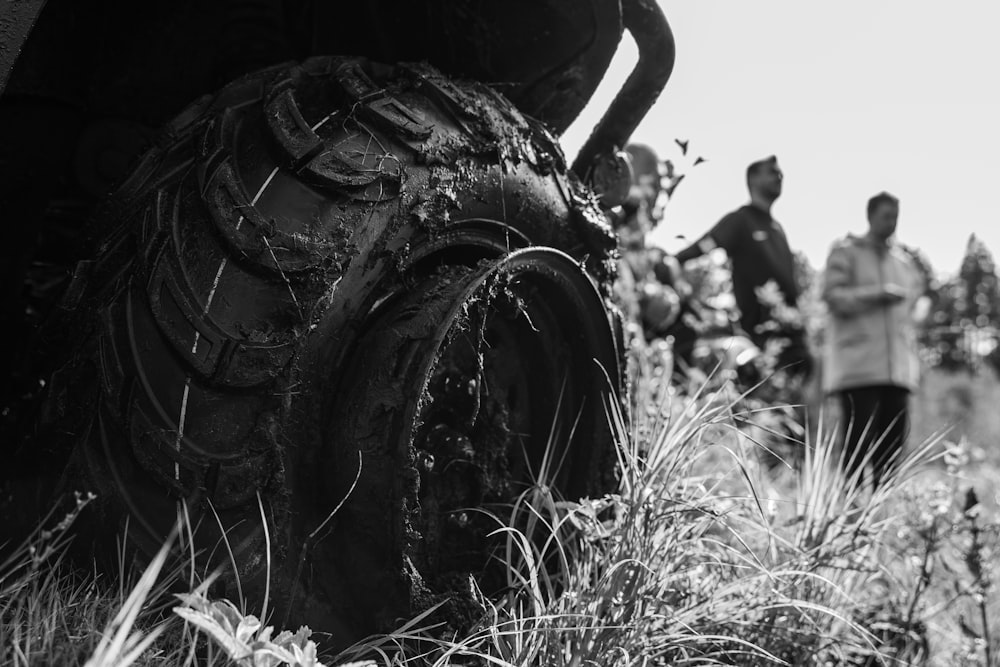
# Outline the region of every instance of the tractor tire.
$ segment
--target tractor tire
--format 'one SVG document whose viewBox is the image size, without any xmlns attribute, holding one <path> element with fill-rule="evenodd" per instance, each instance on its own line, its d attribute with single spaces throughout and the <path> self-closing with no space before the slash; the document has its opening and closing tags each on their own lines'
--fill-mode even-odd
<svg viewBox="0 0 1000 667">
<path fill-rule="evenodd" d="M 185 545 L 207 565 L 236 565 L 224 579 L 258 605 L 267 589 L 279 622 L 303 622 L 334 635 L 330 645 L 344 645 L 449 597 L 453 624 L 472 613 L 468 576 L 487 577 L 490 525 L 471 508 L 504 510 L 555 461 L 546 481 L 570 498 L 610 492 L 616 483 L 614 441 L 606 409 L 622 399 L 622 330 L 610 297 L 616 241 L 593 198 L 568 171 L 554 137 L 485 85 L 452 81 L 425 64 L 383 66 L 357 57 L 321 57 L 256 72 L 195 103 L 175 119 L 98 214 L 102 240 L 98 257 L 79 266 L 65 301 L 78 346 L 54 380 L 47 415 L 71 450 L 63 488 L 97 493 L 93 540 L 107 545 L 124 526 L 139 554 L 154 554 L 182 514 L 194 541 Z"/>
</svg>

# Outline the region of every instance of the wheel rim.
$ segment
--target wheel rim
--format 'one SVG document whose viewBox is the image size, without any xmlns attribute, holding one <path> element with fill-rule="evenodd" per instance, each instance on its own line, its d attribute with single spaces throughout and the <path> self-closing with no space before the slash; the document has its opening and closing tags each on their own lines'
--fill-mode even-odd
<svg viewBox="0 0 1000 667">
<path fill-rule="evenodd" d="M 563 253 L 549 248 L 529 248 L 475 269 L 453 268 L 426 281 L 387 306 L 363 342 L 343 385 L 351 394 L 338 401 L 329 433 L 335 436 L 333 463 L 339 495 L 354 486 L 338 520 L 337 552 L 330 554 L 355 597 L 374 619 L 408 614 L 448 594 L 453 608 L 464 606 L 456 591 L 468 589 L 468 575 L 482 576 L 489 557 L 488 535 L 498 524 L 476 509 L 498 510 L 511 503 L 541 473 L 559 493 L 570 498 L 612 490 L 613 439 L 605 411 L 605 401 L 620 385 L 619 350 L 603 299 L 577 262 Z M 486 590 L 499 582 L 482 581 Z"/>
</svg>

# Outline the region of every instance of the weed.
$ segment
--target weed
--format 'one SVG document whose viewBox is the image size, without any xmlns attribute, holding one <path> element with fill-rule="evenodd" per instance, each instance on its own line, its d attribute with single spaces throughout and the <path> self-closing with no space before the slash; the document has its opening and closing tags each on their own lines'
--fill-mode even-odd
<svg viewBox="0 0 1000 667">
<path fill-rule="evenodd" d="M 507 576 L 505 590 L 488 599 L 469 578 L 469 595 L 487 611 L 478 624 L 460 637 L 435 619 L 445 600 L 385 635 L 371 637 L 335 656 L 325 656 L 307 627 L 294 632 L 273 627 L 263 606 L 255 617 L 238 601 L 212 600 L 194 572 L 165 571 L 158 556 L 136 582 L 123 564 L 120 587 L 66 566 L 64 553 L 71 517 L 35 534 L 0 565 L 0 660 L 3 664 L 176 665 L 387 665 L 551 665 L 555 667 L 688 664 L 793 665 L 997 664 L 999 605 L 993 593 L 991 568 L 1000 534 L 1000 524 L 970 482 L 972 444 L 929 439 L 897 461 L 894 474 L 874 491 L 844 476 L 833 429 L 820 422 L 796 470 L 761 465 L 757 444 L 733 420 L 740 403 L 724 392 L 696 391 L 683 398 L 642 376 L 635 385 L 637 410 L 631 424 L 611 408 L 619 444 L 620 488 L 601 498 L 562 498 L 550 485 L 560 463 L 547 456 L 532 485 L 509 507 L 494 510 L 496 557 Z M 163 614 L 161 600 L 166 584 L 187 581 L 173 614 Z"/>
</svg>

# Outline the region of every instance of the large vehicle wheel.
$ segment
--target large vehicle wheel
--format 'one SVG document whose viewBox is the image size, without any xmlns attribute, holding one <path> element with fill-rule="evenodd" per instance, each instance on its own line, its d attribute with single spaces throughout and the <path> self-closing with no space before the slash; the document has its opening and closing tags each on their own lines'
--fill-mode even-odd
<svg viewBox="0 0 1000 667">
<path fill-rule="evenodd" d="M 605 410 L 621 389 L 621 338 L 609 291 L 614 238 L 592 198 L 569 173 L 553 137 L 485 85 L 455 83 L 425 65 L 382 66 L 361 59 L 325 57 L 265 70 L 238 81 L 184 111 L 104 208 L 101 256 L 80 266 L 72 289 L 82 344 L 53 391 L 51 412 L 74 424 L 57 430 L 76 435 L 66 486 L 98 492 L 101 527 L 116 531 L 128 521 L 131 541 L 147 554 L 157 549 L 183 508 L 207 562 L 235 561 L 244 592 L 261 594 L 266 577 L 284 615 L 335 634 L 334 644 L 391 627 L 396 620 L 446 596 L 459 598 L 469 575 L 481 576 L 489 556 L 488 526 L 471 508 L 501 509 L 533 482 L 549 447 L 554 485 L 571 498 L 609 491 L 614 485 L 614 445 Z"/>
</svg>

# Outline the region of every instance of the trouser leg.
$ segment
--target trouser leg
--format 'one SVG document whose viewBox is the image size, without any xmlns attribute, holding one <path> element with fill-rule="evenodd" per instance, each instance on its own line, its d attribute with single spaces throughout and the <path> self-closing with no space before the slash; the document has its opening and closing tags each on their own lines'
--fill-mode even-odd
<svg viewBox="0 0 1000 667">
<path fill-rule="evenodd" d="M 778 356 L 778 367 L 784 369 L 790 375 L 801 379 L 803 383 L 811 377 L 814 369 L 814 359 L 803 334 L 797 332 L 788 336 L 788 344 Z"/>
<path fill-rule="evenodd" d="M 856 473 L 869 453 L 873 475 L 873 481 L 876 487 L 893 464 L 904 443 L 908 429 L 908 391 L 902 387 L 884 385 L 858 388 L 843 391 L 840 395 L 844 435 L 844 467 L 849 477 Z"/>
<path fill-rule="evenodd" d="M 845 472 L 849 478 L 856 474 L 864 461 L 874 424 L 874 414 L 878 401 L 877 392 L 868 387 L 840 391 L 841 413 L 841 425 L 843 436 L 843 445 L 842 462 Z"/>
<path fill-rule="evenodd" d="M 909 430 L 908 407 L 909 392 L 901 387 L 887 386 L 882 389 L 882 396 L 876 414 L 877 425 L 876 436 L 884 434 L 873 443 L 872 465 L 874 485 L 878 485 L 888 471 L 896 466 Z"/>
</svg>

